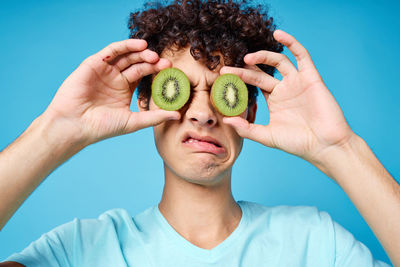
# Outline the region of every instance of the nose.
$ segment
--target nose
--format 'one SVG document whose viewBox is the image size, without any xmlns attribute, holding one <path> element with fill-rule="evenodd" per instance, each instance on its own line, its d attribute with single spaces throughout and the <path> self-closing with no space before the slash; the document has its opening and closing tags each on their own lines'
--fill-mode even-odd
<svg viewBox="0 0 400 267">
<path fill-rule="evenodd" d="M 210 98 L 209 91 L 196 91 L 198 92 L 193 92 L 193 96 L 185 115 L 189 119 L 191 123 L 197 126 L 208 127 L 214 127 L 217 122 L 217 118 L 213 107 Z"/>
</svg>

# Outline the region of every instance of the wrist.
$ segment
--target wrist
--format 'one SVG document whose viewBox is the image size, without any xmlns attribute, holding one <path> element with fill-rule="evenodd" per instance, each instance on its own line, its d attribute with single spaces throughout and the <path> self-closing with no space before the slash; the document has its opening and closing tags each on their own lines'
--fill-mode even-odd
<svg viewBox="0 0 400 267">
<path fill-rule="evenodd" d="M 50 111 L 46 110 L 46 111 L 37 118 L 36 118 L 28 129 L 29 130 L 35 131 L 38 136 L 43 142 L 45 146 L 57 153 L 57 152 L 69 157 L 75 154 L 81 150 L 88 145 L 88 144 L 82 136 L 78 128 L 72 123 L 66 119 L 58 116 Z"/>
<path fill-rule="evenodd" d="M 355 160 L 360 158 L 359 153 L 362 153 L 363 149 L 363 146 L 367 146 L 366 145 L 365 141 L 359 136 L 353 132 L 346 142 L 333 146 L 326 148 L 318 154 L 316 158 L 310 162 L 328 176 L 337 182 L 336 175 L 337 171 L 345 164 L 352 162 Z"/>
</svg>

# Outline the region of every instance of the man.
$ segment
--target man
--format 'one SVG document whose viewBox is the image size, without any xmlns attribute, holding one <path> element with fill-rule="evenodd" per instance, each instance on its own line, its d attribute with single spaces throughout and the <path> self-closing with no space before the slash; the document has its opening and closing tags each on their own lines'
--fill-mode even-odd
<svg viewBox="0 0 400 267">
<path fill-rule="evenodd" d="M 306 50 L 290 35 L 282 31 L 274 31 L 272 20 L 259 14 L 257 9 L 244 9 L 240 4 L 215 2 L 185 1 L 139 13 L 132 14 L 130 23 L 133 39 L 111 44 L 98 53 L 86 59 L 65 81 L 49 106 L 18 139 L 0 154 L 0 222 L 2 227 L 26 198 L 49 173 L 62 163 L 88 145 L 113 136 L 134 132 L 153 125 L 156 146 L 164 162 L 165 184 L 161 203 L 131 218 L 125 210 L 113 210 L 105 213 L 97 219 L 77 220 L 61 226 L 43 236 L 19 254 L 14 254 L 2 266 L 147 266 L 382 266 L 386 264 L 373 260 L 367 248 L 356 240 L 325 213 L 310 207 L 264 207 L 255 203 L 235 201 L 231 193 L 230 183 L 232 167 L 242 148 L 243 138 L 248 138 L 270 147 L 278 148 L 303 158 L 313 164 L 340 185 L 357 207 L 380 241 L 394 264 L 399 266 L 400 230 L 396 223 L 400 220 L 400 187 L 375 157 L 365 142 L 350 129 L 338 105 L 324 84 Z M 158 109 L 148 94 L 152 75 L 170 66 L 184 70 L 191 83 L 192 90 L 190 102 L 179 111 L 169 112 Z M 216 78 L 222 73 L 236 73 L 249 85 L 251 99 L 248 109 L 238 117 L 225 118 L 214 109 L 210 101 L 209 90 Z M 265 126 L 254 124 L 256 109 L 254 86 L 259 87 L 267 101 L 271 122 Z M 283 54 L 278 42 L 288 47 L 297 60 L 298 70 Z M 129 108 L 133 93 L 139 83 L 138 113 L 132 113 Z M 281 81 L 274 79 L 272 67 L 276 67 L 283 77 Z"/>
</svg>

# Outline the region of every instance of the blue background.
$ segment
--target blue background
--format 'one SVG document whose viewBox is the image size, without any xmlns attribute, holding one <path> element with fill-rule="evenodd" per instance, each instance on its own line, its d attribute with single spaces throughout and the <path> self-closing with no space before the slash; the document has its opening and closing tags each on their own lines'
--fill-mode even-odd
<svg viewBox="0 0 400 267">
<path fill-rule="evenodd" d="M 399 105 L 400 93 L 398 81 L 400 55 L 398 51 L 400 39 L 399 3 L 390 1 L 329 1 L 270 0 L 270 13 L 276 20 L 278 27 L 294 35 L 309 51 L 320 73 L 341 107 L 352 129 L 366 141 L 380 160 L 393 176 L 399 177 L 400 171 L 398 152 L 400 147 L 398 140 L 400 134 Z M 130 12 L 142 7 L 142 2 L 122 0 L 116 1 L 3 1 L 0 10 L 0 149 L 4 148 L 22 133 L 36 117 L 44 111 L 64 79 L 88 56 L 96 52 L 108 44 L 128 37 L 127 21 Z M 84 218 L 96 217 L 107 209 L 121 207 L 126 209 L 133 215 L 159 202 L 163 184 L 162 162 L 155 149 L 151 128 L 133 134 L 117 137 L 100 142 L 86 148 L 54 171 L 25 202 L 0 233 L 0 260 L 25 247 L 43 233 L 76 217 Z M 268 148 L 247 139 L 242 152 L 234 169 L 233 180 L 233 194 L 238 201 L 242 199 L 269 205 L 312 205 L 326 211 L 357 238 L 369 247 L 375 258 L 389 262 L 388 257 L 368 226 L 341 188 L 313 166 L 301 159 L 278 150 Z M 268 117 L 264 99 L 258 98 L 259 111 L 256 123 L 267 123 Z"/>
</svg>

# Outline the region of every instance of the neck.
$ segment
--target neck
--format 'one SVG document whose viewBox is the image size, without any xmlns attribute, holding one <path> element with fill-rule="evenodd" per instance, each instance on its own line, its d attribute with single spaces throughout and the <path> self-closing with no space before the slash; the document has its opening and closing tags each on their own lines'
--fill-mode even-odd
<svg viewBox="0 0 400 267">
<path fill-rule="evenodd" d="M 210 249 L 216 246 L 228 237 L 232 233 L 239 223 L 242 215 L 240 207 L 233 198 L 231 191 L 231 170 L 228 171 L 225 176 L 220 179 L 219 183 L 209 186 L 197 184 L 187 181 L 173 173 L 169 168 L 165 166 L 165 183 L 161 201 L 159 204 L 160 211 L 168 222 L 180 235 L 193 244 L 206 249 Z"/>
</svg>

